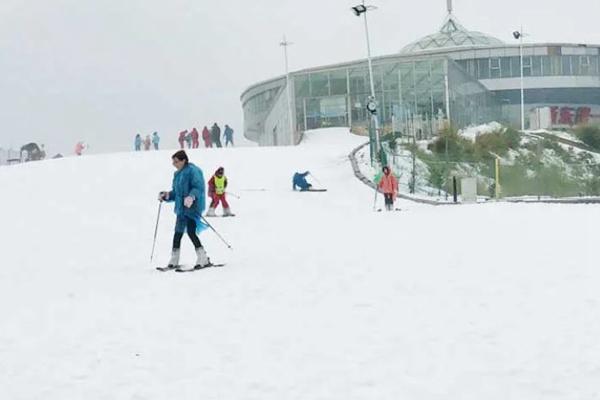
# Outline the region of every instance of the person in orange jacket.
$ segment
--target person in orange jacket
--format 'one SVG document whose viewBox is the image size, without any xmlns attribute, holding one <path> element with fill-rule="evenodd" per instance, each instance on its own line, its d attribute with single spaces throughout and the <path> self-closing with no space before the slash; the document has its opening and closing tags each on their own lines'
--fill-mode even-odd
<svg viewBox="0 0 600 400">
<path fill-rule="evenodd" d="M 388 166 L 383 166 L 383 174 L 378 184 L 378 189 L 384 194 L 386 210 L 390 211 L 394 211 L 394 203 L 396 196 L 398 192 L 398 183 L 397 179 L 391 171 Z"/>
</svg>

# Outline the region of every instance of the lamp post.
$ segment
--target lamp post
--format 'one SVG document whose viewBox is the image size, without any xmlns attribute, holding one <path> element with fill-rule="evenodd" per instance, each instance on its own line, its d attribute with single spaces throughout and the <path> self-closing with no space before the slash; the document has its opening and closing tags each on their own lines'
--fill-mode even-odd
<svg viewBox="0 0 600 400">
<path fill-rule="evenodd" d="M 295 133 L 291 102 L 290 77 L 289 73 L 288 56 L 287 48 L 294 43 L 287 41 L 284 34 L 283 40 L 280 44 L 284 50 L 285 65 L 286 83 L 286 92 L 287 98 L 288 114 L 290 134 L 290 145 L 294 145 L 294 139 Z"/>
<path fill-rule="evenodd" d="M 521 131 L 525 131 L 525 118 L 524 95 L 524 85 L 523 62 L 523 39 L 524 35 L 522 27 L 521 27 L 520 31 L 513 31 L 513 37 L 519 41 L 520 65 L 520 84 L 521 106 Z"/>
<path fill-rule="evenodd" d="M 367 46 L 367 55 L 370 84 L 370 90 L 371 94 L 368 99 L 366 107 L 371 115 L 372 121 L 375 128 L 376 146 L 376 156 L 378 155 L 380 148 L 379 125 L 379 121 L 377 115 L 377 103 L 375 94 L 372 63 L 371 56 L 371 52 L 367 16 L 367 11 L 376 9 L 376 6 L 365 5 L 365 0 L 362 0 L 362 3 L 352 8 L 353 13 L 359 18 L 362 14 L 364 18 L 365 33 Z"/>
</svg>

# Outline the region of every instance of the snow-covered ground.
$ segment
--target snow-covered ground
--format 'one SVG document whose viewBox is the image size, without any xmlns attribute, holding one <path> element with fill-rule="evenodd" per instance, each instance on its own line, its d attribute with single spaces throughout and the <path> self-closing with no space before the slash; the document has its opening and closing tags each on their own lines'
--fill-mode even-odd
<svg viewBox="0 0 600 400">
<path fill-rule="evenodd" d="M 364 141 L 338 129 L 310 133 L 305 144 L 290 148 L 245 148 L 190 151 L 192 160 L 204 169 L 206 177 L 222 164 L 239 199 L 230 198 L 236 218 L 211 220 L 235 250 L 230 251 L 209 231 L 201 237 L 212 259 L 227 262 L 227 267 L 184 274 L 156 272 L 153 267 L 167 262 L 174 218 L 169 205 L 162 209 L 155 265 L 148 264 L 157 209 L 156 194 L 171 184 L 170 152 L 129 153 L 61 159 L 0 169 L 0 258 L 0 399 L 28 399 L 261 399 L 418 399 L 423 400 L 600 399 L 600 271 L 598 267 L 597 237 L 600 214 L 599 206 L 503 204 L 437 207 L 400 203 L 405 212 L 373 213 L 373 191 L 354 177 L 346 155 Z M 296 170 L 310 170 L 329 191 L 325 193 L 292 193 L 291 176 Z M 191 244 L 184 238 L 184 261 L 193 262 Z"/>
</svg>

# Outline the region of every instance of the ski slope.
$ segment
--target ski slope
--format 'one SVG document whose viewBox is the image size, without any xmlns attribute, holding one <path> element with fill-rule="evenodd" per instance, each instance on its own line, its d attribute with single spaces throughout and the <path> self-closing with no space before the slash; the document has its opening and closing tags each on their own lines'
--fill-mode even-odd
<svg viewBox="0 0 600 400">
<path fill-rule="evenodd" d="M 160 190 L 169 189 L 173 170 L 169 151 L 102 155 L 47 161 L 0 168 L 0 399 L 131 399 L 240 399 L 415 400 L 600 399 L 600 273 L 597 249 L 600 207 L 591 205 L 492 204 L 436 207 L 399 202 L 405 212 L 373 213 L 373 192 L 353 176 L 347 154 L 365 140 L 338 129 L 309 132 L 303 145 L 289 148 L 238 148 L 189 151 L 192 161 L 202 168 L 207 180 L 218 166 L 224 166 L 232 191 L 242 199 L 228 198 L 237 217 L 210 220 L 235 249 L 231 252 L 209 231 L 200 236 L 212 260 L 228 262 L 226 267 L 181 274 L 153 270 L 168 261 L 174 218 L 171 205 L 163 205 L 154 264 L 149 263 Z M 290 191 L 293 172 L 311 170 L 328 193 L 299 193 Z M 190 240 L 184 237 L 181 261 L 190 264 L 195 260 Z"/>
</svg>

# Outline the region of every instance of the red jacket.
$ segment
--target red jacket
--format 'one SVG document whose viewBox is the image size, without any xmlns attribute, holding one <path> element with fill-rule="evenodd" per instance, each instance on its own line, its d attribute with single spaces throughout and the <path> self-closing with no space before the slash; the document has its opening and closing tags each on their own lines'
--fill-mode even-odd
<svg viewBox="0 0 600 400">
<path fill-rule="evenodd" d="M 194 128 L 191 132 L 192 139 L 195 141 L 198 141 L 199 135 L 199 134 L 196 128 Z"/>
<path fill-rule="evenodd" d="M 204 127 L 203 131 L 202 132 L 202 136 L 204 141 L 208 143 L 212 142 L 211 141 L 211 136 L 210 132 L 207 127 Z"/>
<path fill-rule="evenodd" d="M 379 187 L 383 193 L 392 194 L 396 195 L 398 191 L 398 182 L 395 176 L 390 172 L 389 174 L 383 174 L 379 183 Z"/>
</svg>

